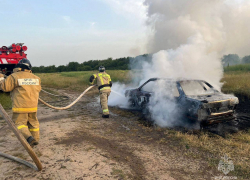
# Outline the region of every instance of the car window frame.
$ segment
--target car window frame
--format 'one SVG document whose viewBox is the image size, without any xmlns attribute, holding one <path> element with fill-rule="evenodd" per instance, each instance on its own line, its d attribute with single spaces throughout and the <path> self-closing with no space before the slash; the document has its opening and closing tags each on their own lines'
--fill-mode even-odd
<svg viewBox="0 0 250 180">
<path fill-rule="evenodd" d="M 149 80 L 147 81 L 137 89 L 140 91 L 146 92 L 151 93 L 153 93 L 148 91 L 143 91 L 142 88 L 150 82 L 153 81 L 157 81 L 155 80 Z"/>
<path fill-rule="evenodd" d="M 179 96 L 175 96 L 173 97 L 178 99 L 182 96 L 184 95 L 182 94 L 185 94 L 182 89 L 178 81 L 174 81 L 175 84 L 178 92 L 179 94 Z M 162 79 L 155 78 L 154 79 L 150 79 L 143 84 L 138 88 L 138 91 L 143 92 L 151 93 L 153 92 L 144 91 L 142 90 L 143 86 L 144 86 L 151 81 L 155 81 L 160 80 Z"/>
<path fill-rule="evenodd" d="M 202 85 L 202 82 L 206 84 L 207 86 L 213 90 L 215 91 L 213 92 L 219 92 L 219 91 L 215 89 L 212 85 L 207 82 L 203 80 L 192 80 L 192 81 L 193 81 L 197 81 L 202 87 L 206 89 L 206 87 L 204 87 L 203 83 Z M 181 85 L 181 82 L 185 81 L 185 80 L 180 80 L 179 82 L 178 80 L 179 87 L 183 94 L 183 95 L 187 97 L 188 95 L 187 96 L 183 89 Z M 190 79 L 186 81 L 191 81 Z"/>
</svg>

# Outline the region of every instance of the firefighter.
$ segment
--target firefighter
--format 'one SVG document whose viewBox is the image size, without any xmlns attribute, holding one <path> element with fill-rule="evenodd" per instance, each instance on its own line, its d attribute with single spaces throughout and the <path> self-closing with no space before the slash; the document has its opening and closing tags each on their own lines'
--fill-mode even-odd
<svg viewBox="0 0 250 180">
<path fill-rule="evenodd" d="M 108 96 L 109 96 L 111 92 L 112 82 L 110 76 L 105 72 L 105 68 L 104 66 L 100 66 L 99 69 L 99 73 L 95 74 L 92 75 L 89 80 L 91 85 L 93 85 L 96 78 L 97 80 L 97 84 L 99 91 L 100 97 L 100 101 L 103 113 L 102 117 L 105 118 L 109 118 L 108 101 Z"/>
<path fill-rule="evenodd" d="M 11 92 L 12 106 L 13 115 L 12 118 L 17 128 L 23 135 L 27 140 L 31 147 L 37 145 L 40 138 L 39 133 L 39 123 L 37 117 L 37 110 L 39 94 L 41 90 L 41 82 L 40 78 L 31 73 L 31 64 L 29 60 L 24 58 L 24 59 L 20 60 L 14 69 L 12 74 L 5 79 L 3 79 L 2 73 L 0 76 L 0 90 L 7 92 Z"/>
</svg>

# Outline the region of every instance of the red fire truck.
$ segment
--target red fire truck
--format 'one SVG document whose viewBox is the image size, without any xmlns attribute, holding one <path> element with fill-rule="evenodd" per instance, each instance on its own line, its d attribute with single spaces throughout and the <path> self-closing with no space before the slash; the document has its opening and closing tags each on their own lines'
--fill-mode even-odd
<svg viewBox="0 0 250 180">
<path fill-rule="evenodd" d="M 24 58 L 28 55 L 23 52 L 27 51 L 27 46 L 22 45 L 25 43 L 13 43 L 13 44 L 7 47 L 8 46 L 2 46 L 0 49 L 0 71 L 2 71 L 2 73 L 8 75 L 12 73 L 14 68 L 19 61 Z"/>
</svg>

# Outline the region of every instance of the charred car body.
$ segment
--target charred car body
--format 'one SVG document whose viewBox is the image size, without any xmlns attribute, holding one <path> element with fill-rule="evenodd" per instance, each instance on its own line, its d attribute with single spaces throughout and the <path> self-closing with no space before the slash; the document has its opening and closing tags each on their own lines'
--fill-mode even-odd
<svg viewBox="0 0 250 180">
<path fill-rule="evenodd" d="M 155 93 L 158 93 L 155 90 L 157 82 L 162 81 L 171 87 L 171 95 L 175 102 L 178 109 L 185 119 L 192 123 L 198 123 L 201 125 L 205 125 L 222 122 L 223 121 L 235 120 L 235 108 L 239 102 L 238 98 L 233 95 L 225 94 L 218 91 L 211 85 L 205 81 L 201 80 L 176 80 L 156 78 L 152 78 L 147 81 L 142 85 L 139 88 L 127 90 L 124 95 L 129 98 L 130 107 L 137 109 L 142 111 L 144 115 L 150 113 L 148 107 Z M 162 97 L 162 99 L 166 100 L 166 104 L 169 98 Z"/>
</svg>

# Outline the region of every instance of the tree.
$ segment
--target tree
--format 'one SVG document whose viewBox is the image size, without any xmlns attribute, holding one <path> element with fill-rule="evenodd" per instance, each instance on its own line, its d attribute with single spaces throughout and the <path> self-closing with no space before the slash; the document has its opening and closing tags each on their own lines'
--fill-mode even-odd
<svg viewBox="0 0 250 180">
<path fill-rule="evenodd" d="M 57 72 L 62 72 L 66 71 L 67 68 L 65 67 L 67 66 L 61 65 L 57 67 Z"/>
<path fill-rule="evenodd" d="M 240 64 L 240 59 L 238 55 L 236 54 L 227 54 L 229 55 L 224 55 L 222 59 L 222 63 L 224 67 L 226 66 L 230 66 Z"/>
<path fill-rule="evenodd" d="M 242 58 L 242 63 L 245 64 L 250 63 L 250 56 L 246 56 Z"/>
<path fill-rule="evenodd" d="M 67 66 L 68 71 L 77 71 L 77 69 L 79 65 L 79 63 L 77 62 L 69 62 L 69 64 Z"/>
</svg>

